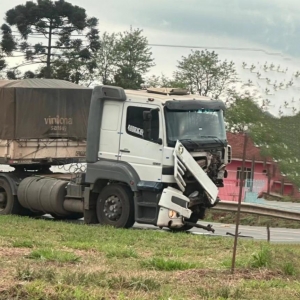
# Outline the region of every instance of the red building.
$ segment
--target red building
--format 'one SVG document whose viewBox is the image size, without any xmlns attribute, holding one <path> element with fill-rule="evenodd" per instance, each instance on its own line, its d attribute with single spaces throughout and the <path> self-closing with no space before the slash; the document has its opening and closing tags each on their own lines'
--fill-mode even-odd
<svg viewBox="0 0 300 300">
<path fill-rule="evenodd" d="M 245 186 L 243 189 L 244 201 L 246 197 L 259 197 L 264 193 L 277 195 L 278 197 L 287 196 L 300 199 L 299 189 L 281 175 L 276 163 L 271 160 L 273 159 L 261 157 L 260 150 L 249 137 L 247 145 L 245 171 L 244 169 Z M 241 134 L 235 134 L 228 132 L 227 135 L 228 141 L 232 148 L 232 162 L 227 166 L 228 176 L 224 181 L 224 188 L 220 188 L 219 196 L 221 200 L 234 201 L 238 201 L 239 187 L 239 180 L 241 177 L 242 160 L 243 154 L 244 136 Z"/>
</svg>

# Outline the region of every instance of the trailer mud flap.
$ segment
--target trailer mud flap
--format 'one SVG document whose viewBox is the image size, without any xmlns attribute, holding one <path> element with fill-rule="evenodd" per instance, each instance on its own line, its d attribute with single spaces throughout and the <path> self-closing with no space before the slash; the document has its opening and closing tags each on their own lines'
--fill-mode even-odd
<svg viewBox="0 0 300 300">
<path fill-rule="evenodd" d="M 183 178 L 186 171 L 189 170 L 193 175 L 206 192 L 209 199 L 212 205 L 215 204 L 219 192 L 217 187 L 198 164 L 192 156 L 184 146 L 178 141 L 177 142 L 173 153 L 174 157 L 174 164 L 175 162 L 174 172 L 175 180 L 180 188 L 184 193 L 186 184 Z"/>
</svg>

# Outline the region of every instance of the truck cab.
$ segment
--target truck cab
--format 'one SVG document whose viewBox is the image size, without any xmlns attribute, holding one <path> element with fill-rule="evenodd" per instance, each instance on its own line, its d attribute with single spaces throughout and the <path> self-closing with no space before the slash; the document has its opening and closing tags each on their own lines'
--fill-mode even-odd
<svg viewBox="0 0 300 300">
<path fill-rule="evenodd" d="M 194 226 L 199 219 L 203 219 L 207 208 L 212 207 L 218 203 L 218 189 L 223 187 L 223 179 L 227 174 L 225 168 L 230 160 L 230 147 L 227 143 L 224 121 L 224 114 L 225 106 L 223 102 L 196 95 L 190 95 L 186 90 L 170 88 L 157 89 L 153 88 L 138 91 L 126 90 L 119 90 L 115 87 L 99 87 L 98 93 L 96 87 L 93 94 L 89 119 L 87 146 L 87 170 L 85 180 L 90 184 L 92 190 L 101 190 L 103 186 L 121 186 L 132 201 L 125 204 L 119 197 L 113 197 L 113 187 L 110 193 L 101 198 L 101 192 L 96 204 L 97 218 L 101 223 L 119 226 L 124 206 L 130 206 L 134 214 L 130 224 L 135 222 L 178 229 L 186 229 Z M 125 219 L 120 227 L 127 227 Z M 100 94 L 107 98 L 102 102 Z"/>
</svg>

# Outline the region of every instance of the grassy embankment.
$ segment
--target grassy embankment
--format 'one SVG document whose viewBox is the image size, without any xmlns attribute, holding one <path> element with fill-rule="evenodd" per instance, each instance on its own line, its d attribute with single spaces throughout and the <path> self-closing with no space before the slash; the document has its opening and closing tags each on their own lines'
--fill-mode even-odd
<svg viewBox="0 0 300 300">
<path fill-rule="evenodd" d="M 179 233 L 175 234 L 157 230 L 144 230 L 134 229 L 126 230 L 42 220 L 8 216 L 0 217 L 0 299 L 20 299 L 24 300 L 51 299 L 63 300 L 72 299 L 190 299 L 300 299 L 300 245 L 269 245 L 264 242 L 255 242 L 251 240 L 240 240 L 238 245 L 237 268 L 234 276 L 230 274 L 233 239 Z"/>
</svg>

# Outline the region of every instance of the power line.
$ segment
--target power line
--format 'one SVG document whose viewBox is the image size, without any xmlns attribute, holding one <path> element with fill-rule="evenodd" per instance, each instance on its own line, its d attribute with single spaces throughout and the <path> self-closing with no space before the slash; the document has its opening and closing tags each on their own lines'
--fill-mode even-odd
<svg viewBox="0 0 300 300">
<path fill-rule="evenodd" d="M 243 51 L 262 52 L 269 55 L 277 56 L 281 56 L 285 58 L 286 59 L 290 60 L 291 59 L 285 57 L 282 53 L 278 52 L 270 52 L 260 48 L 252 48 L 234 47 L 214 46 L 205 46 L 185 45 L 168 44 L 164 44 L 154 43 L 156 44 L 149 43 L 148 45 L 152 47 L 158 47 L 179 48 L 183 48 L 204 49 L 211 49 L 224 50 Z M 71 37 L 75 36 L 82 37 L 86 37 L 86 35 L 75 35 L 71 34 Z M 41 33 L 37 33 L 42 36 L 40 37 L 47 38 Z M 41 38 L 37 36 L 35 37 L 31 36 L 29 36 L 32 38 Z M 58 39 L 60 38 L 54 37 L 51 38 L 54 39 Z M 19 33 L 16 31 L 11 31 L 17 33 Z M 18 37 L 16 36 L 14 35 L 14 37 Z"/>
<path fill-rule="evenodd" d="M 283 57 L 287 60 L 292 60 L 289 58 L 285 57 L 282 53 L 278 52 L 270 52 L 260 48 L 234 47 L 214 46 L 205 46 L 185 45 L 168 44 L 164 44 L 154 43 L 156 44 L 149 43 L 148 45 L 152 47 L 160 47 L 175 48 L 204 49 L 228 50 L 237 51 L 247 51 L 258 52 L 262 52 L 268 55 L 279 56 Z M 86 37 L 86 35 L 75 35 L 71 34 L 71 37 Z M 35 37 L 31 36 L 29 36 L 32 38 L 41 38 L 37 36 Z M 41 32 L 41 37 L 46 38 Z M 60 38 L 55 37 L 52 37 L 52 39 L 58 39 Z M 11 31 L 14 32 L 19 33 L 16 31 Z M 18 36 L 13 36 L 16 37 Z"/>
<path fill-rule="evenodd" d="M 291 60 L 290 58 L 286 58 L 282 53 L 278 52 L 269 52 L 263 49 L 257 48 L 250 48 L 234 47 L 230 47 L 206 46 L 193 46 L 183 45 L 163 44 L 153 44 L 149 43 L 148 45 L 152 47 L 163 47 L 176 48 L 180 48 L 207 49 L 227 50 L 240 51 L 245 51 L 262 52 L 266 54 L 276 56 L 280 56 L 286 59 L 287 60 Z"/>
</svg>

